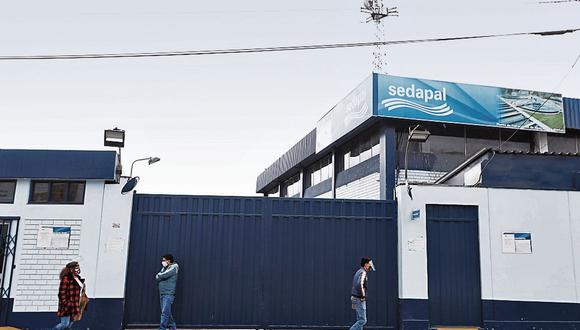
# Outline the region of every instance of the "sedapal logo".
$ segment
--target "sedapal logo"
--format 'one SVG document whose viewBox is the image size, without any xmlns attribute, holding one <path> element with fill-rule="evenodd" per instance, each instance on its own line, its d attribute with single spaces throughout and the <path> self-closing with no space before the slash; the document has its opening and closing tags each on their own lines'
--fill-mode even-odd
<svg viewBox="0 0 580 330">
<path fill-rule="evenodd" d="M 361 89 L 362 90 L 355 91 L 345 102 L 346 111 L 345 112 L 344 124 L 347 125 L 351 121 L 367 117 L 369 111 L 369 107 L 367 101 L 367 95 L 366 91 Z"/>
<path fill-rule="evenodd" d="M 388 95 L 396 97 L 383 100 L 381 103 L 389 112 L 400 108 L 410 108 L 430 115 L 443 117 L 453 114 L 453 110 L 446 102 L 446 89 L 441 90 L 435 90 L 418 88 L 413 84 L 409 87 L 405 88 L 405 87 L 390 85 L 388 88 Z M 431 102 L 436 101 L 442 102 L 444 103 L 432 106 L 417 103 L 417 102 L 408 99 L 416 99 L 428 104 Z"/>
</svg>

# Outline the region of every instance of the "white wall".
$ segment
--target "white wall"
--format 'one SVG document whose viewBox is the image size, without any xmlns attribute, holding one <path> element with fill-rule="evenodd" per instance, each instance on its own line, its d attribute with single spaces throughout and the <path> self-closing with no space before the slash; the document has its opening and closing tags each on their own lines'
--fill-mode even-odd
<svg viewBox="0 0 580 330">
<path fill-rule="evenodd" d="M 30 180 L 18 180 L 13 204 L 0 204 L 0 216 L 20 216 L 20 221 L 14 275 L 11 288 L 11 297 L 15 299 L 14 311 L 57 311 L 58 273 L 67 262 L 74 260 L 80 261 L 83 276 L 86 280 L 88 296 L 95 298 L 114 297 L 122 298 L 124 293 L 124 284 L 127 255 L 127 245 L 133 194 L 123 196 L 119 193 L 122 184 L 106 184 L 102 181 L 86 181 L 85 200 L 83 205 L 42 205 L 28 204 L 30 188 Z M 40 225 L 72 226 L 71 244 L 68 250 L 42 249 L 36 247 L 36 235 Z M 121 251 L 106 251 L 105 246 L 109 238 L 121 238 L 125 243 Z M 112 222 L 119 223 L 120 229 L 112 228 Z M 29 303 L 33 299 L 43 303 Z"/>
<path fill-rule="evenodd" d="M 372 199 L 376 200 L 380 199 L 380 173 L 374 173 L 354 181 L 342 186 L 336 188 L 336 198 L 343 199 Z"/>
<path fill-rule="evenodd" d="M 333 198 L 333 194 L 332 190 L 329 191 L 316 196 L 313 197 L 315 198 L 320 198 L 331 199 Z"/>
<path fill-rule="evenodd" d="M 502 189 L 492 189 L 467 187 L 425 186 L 412 186 L 413 200 L 406 194 L 405 187 L 399 186 L 396 191 L 399 202 L 399 294 L 401 298 L 428 299 L 427 248 L 410 251 L 407 241 L 423 237 L 427 240 L 425 204 L 438 204 L 479 205 L 479 228 L 482 299 L 530 301 L 565 302 L 580 302 L 579 295 L 580 282 L 576 274 L 580 274 L 580 261 L 578 257 L 580 250 L 580 192 L 574 192 Z M 533 254 L 503 254 L 502 249 L 502 232 L 532 232 Z M 411 211 L 419 209 L 422 216 L 417 220 L 411 220 Z"/>
</svg>

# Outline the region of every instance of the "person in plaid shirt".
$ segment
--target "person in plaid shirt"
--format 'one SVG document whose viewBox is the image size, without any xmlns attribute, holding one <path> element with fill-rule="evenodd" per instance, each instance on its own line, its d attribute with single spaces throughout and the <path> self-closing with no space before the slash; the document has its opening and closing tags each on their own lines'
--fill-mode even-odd
<svg viewBox="0 0 580 330">
<path fill-rule="evenodd" d="M 60 323 L 53 328 L 54 330 L 63 329 L 71 329 L 73 324 L 72 317 L 81 313 L 81 306 L 80 304 L 81 296 L 85 289 L 84 279 L 80 278 L 80 264 L 74 261 L 67 264 L 62 270 L 60 274 L 60 283 L 58 297 L 59 300 L 57 316 L 60 317 Z"/>
</svg>

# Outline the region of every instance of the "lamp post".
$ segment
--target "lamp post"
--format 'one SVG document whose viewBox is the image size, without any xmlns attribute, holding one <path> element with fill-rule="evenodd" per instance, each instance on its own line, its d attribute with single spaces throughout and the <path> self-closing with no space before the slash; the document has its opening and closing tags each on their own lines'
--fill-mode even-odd
<svg viewBox="0 0 580 330">
<path fill-rule="evenodd" d="M 411 189 L 408 182 L 408 150 L 410 142 L 420 142 L 422 143 L 427 141 L 431 133 L 420 125 L 417 125 L 411 129 L 410 126 L 405 151 L 405 155 L 404 159 L 405 165 L 405 175 L 404 173 L 405 184 L 407 188 L 407 191 L 412 200 Z"/>
<path fill-rule="evenodd" d="M 143 161 L 148 161 L 148 165 L 150 165 L 160 161 L 160 158 L 158 157 L 146 157 L 148 158 L 144 158 L 138 159 L 133 161 L 131 165 L 130 176 L 132 179 L 132 175 L 133 167 L 136 162 Z"/>
</svg>

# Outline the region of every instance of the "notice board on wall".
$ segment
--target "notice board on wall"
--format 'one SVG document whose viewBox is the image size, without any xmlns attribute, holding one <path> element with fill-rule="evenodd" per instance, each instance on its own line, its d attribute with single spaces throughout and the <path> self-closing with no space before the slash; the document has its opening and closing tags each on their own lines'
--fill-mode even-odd
<svg viewBox="0 0 580 330">
<path fill-rule="evenodd" d="M 37 248 L 54 249 L 68 249 L 70 240 L 71 231 L 71 227 L 42 227 L 38 229 L 37 240 Z"/>
<path fill-rule="evenodd" d="M 509 254 L 532 254 L 532 238 L 531 233 L 527 232 L 504 232 L 502 235 L 502 252 Z"/>
</svg>

